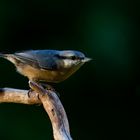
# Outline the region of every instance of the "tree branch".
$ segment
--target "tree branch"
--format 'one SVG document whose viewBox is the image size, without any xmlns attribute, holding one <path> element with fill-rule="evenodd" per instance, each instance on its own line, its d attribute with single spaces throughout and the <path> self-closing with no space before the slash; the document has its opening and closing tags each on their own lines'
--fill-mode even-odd
<svg viewBox="0 0 140 140">
<path fill-rule="evenodd" d="M 42 103 L 45 110 L 48 114 L 52 124 L 54 139 L 57 140 L 72 140 L 71 135 L 70 137 L 69 125 L 68 121 L 67 116 L 63 107 L 60 100 L 54 91 L 46 90 L 41 86 L 33 82 L 29 82 L 30 88 L 34 90 L 30 93 L 30 98 L 28 95 L 28 90 L 23 90 L 8 88 L 1 88 L 0 91 L 0 103 L 6 102 L 7 103 L 13 103 L 32 104 L 40 104 Z"/>
<path fill-rule="evenodd" d="M 22 90 L 10 88 L 0 88 L 0 103 L 15 103 L 30 104 L 41 104 L 41 102 L 38 98 L 35 92 L 33 90 L 33 94 L 32 92 L 30 99 L 28 95 L 28 90 Z"/>
</svg>

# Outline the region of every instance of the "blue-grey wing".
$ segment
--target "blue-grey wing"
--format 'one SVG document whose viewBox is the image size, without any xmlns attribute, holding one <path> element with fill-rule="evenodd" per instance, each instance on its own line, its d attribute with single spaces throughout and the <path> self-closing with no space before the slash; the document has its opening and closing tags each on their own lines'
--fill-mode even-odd
<svg viewBox="0 0 140 140">
<path fill-rule="evenodd" d="M 57 70 L 58 68 L 58 67 L 57 63 L 58 65 L 57 60 L 55 57 L 46 57 L 42 59 L 41 58 L 37 58 L 38 64 L 41 69 L 53 70 Z"/>
<path fill-rule="evenodd" d="M 57 60 L 53 53 L 54 52 L 39 50 L 41 51 L 27 51 L 19 53 L 16 53 L 14 54 L 17 59 L 22 63 L 27 64 L 40 69 L 55 70 L 59 69 L 58 68 L 57 65 Z"/>
</svg>

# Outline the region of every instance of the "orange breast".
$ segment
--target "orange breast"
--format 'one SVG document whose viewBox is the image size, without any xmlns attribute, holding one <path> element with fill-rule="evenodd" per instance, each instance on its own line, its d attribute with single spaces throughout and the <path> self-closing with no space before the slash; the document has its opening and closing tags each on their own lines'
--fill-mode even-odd
<svg viewBox="0 0 140 140">
<path fill-rule="evenodd" d="M 65 69 L 60 71 L 60 70 L 53 71 L 51 70 L 38 69 L 30 66 L 31 65 L 25 65 L 21 67 L 16 68 L 18 69 L 16 70 L 23 75 L 29 78 L 29 80 L 38 81 L 44 81 L 53 83 L 57 83 L 62 81 L 66 79 L 70 76 L 78 69 L 79 69 L 80 66 L 75 68 L 69 69 Z"/>
</svg>

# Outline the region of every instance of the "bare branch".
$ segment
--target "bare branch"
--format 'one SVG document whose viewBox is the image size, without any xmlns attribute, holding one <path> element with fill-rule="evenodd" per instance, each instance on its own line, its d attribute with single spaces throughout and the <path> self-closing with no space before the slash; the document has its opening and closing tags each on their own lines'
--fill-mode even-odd
<svg viewBox="0 0 140 140">
<path fill-rule="evenodd" d="M 30 86 L 34 91 L 31 92 L 30 97 L 28 95 L 28 90 L 23 90 L 8 88 L 1 88 L 0 91 L 0 103 L 4 103 L 2 102 L 9 103 L 13 103 L 32 104 L 43 104 L 44 108 L 48 114 L 52 124 L 54 139 L 57 140 L 72 140 L 71 135 L 70 137 L 69 125 L 68 121 L 67 116 L 63 107 L 60 100 L 54 91 L 46 90 L 44 88 L 33 82 L 30 82 L 29 84 Z"/>
<path fill-rule="evenodd" d="M 54 137 L 55 140 L 72 140 L 71 135 L 70 137 L 69 125 L 66 113 L 64 109 L 62 104 L 57 95 L 54 91 L 49 91 L 44 89 L 44 88 L 33 82 L 29 82 L 30 87 L 39 94 L 39 97 L 41 101 L 43 104 L 44 108 L 48 114 L 50 118 L 52 124 Z"/>
<path fill-rule="evenodd" d="M 0 88 L 0 103 L 5 103 L 3 102 L 8 103 L 15 103 L 30 104 L 41 104 L 41 102 L 36 95 L 36 93 L 34 92 L 32 93 L 30 98 L 29 99 L 27 92 L 28 94 L 28 90 L 22 90 L 10 88 Z"/>
</svg>

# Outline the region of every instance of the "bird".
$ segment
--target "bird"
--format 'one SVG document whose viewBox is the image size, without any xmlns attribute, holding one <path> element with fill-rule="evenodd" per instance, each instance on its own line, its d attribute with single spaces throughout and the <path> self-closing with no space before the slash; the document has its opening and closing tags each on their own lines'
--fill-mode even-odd
<svg viewBox="0 0 140 140">
<path fill-rule="evenodd" d="M 29 79 L 29 81 L 33 81 L 39 83 L 43 82 L 48 83 L 58 83 L 63 81 L 70 77 L 73 73 L 74 73 L 84 64 L 92 59 L 85 56 L 84 53 L 81 52 L 76 50 L 27 50 L 25 51 L 16 52 L 12 54 L 10 54 L 0 53 L 0 57 L 4 58 L 8 60 L 14 64 L 18 72 Z"/>
</svg>

